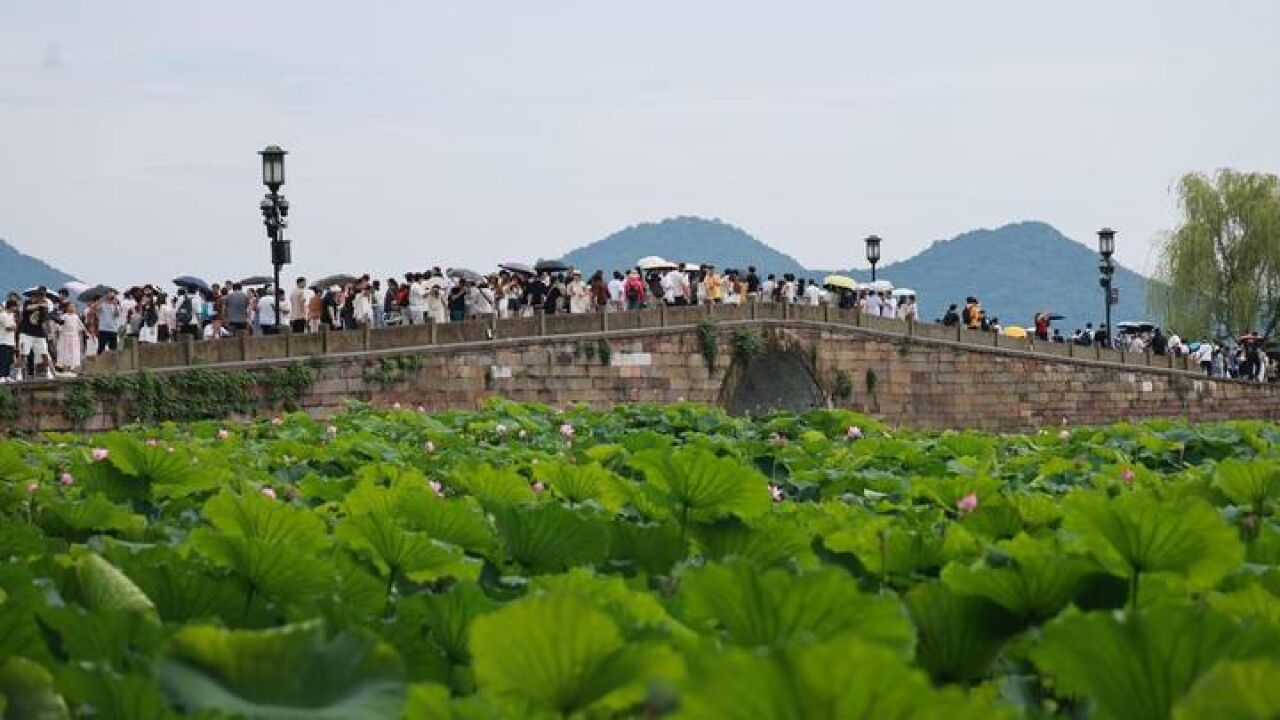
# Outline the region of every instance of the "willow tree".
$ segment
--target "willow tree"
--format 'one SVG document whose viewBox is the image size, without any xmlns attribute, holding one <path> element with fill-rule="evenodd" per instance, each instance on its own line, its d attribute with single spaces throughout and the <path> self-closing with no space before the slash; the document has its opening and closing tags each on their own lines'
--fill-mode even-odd
<svg viewBox="0 0 1280 720">
<path fill-rule="evenodd" d="M 1207 335 L 1230 338 L 1252 328 L 1271 336 L 1280 322 L 1280 178 L 1273 174 L 1244 173 L 1226 169 L 1211 175 L 1189 173 L 1179 180 L 1176 190 L 1182 215 L 1181 225 L 1164 237 L 1159 246 L 1159 262 L 1149 301 L 1153 311 L 1164 317 L 1165 325 L 1189 337 Z"/>
</svg>

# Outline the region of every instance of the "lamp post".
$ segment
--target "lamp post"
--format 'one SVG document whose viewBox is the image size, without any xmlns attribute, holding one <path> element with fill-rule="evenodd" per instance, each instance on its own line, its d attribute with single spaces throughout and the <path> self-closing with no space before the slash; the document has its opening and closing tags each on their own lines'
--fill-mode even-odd
<svg viewBox="0 0 1280 720">
<path fill-rule="evenodd" d="M 1100 258 L 1099 267 L 1099 282 L 1104 292 L 1104 310 L 1106 333 L 1106 341 L 1109 346 L 1113 346 L 1113 331 L 1111 321 L 1111 307 L 1113 303 L 1112 290 L 1112 281 L 1115 269 L 1112 257 L 1115 247 L 1115 231 L 1107 226 L 1097 232 Z"/>
<path fill-rule="evenodd" d="M 284 229 L 287 225 L 289 201 L 278 191 L 285 181 L 284 168 L 284 157 L 288 152 L 275 145 L 270 145 L 259 151 L 262 161 L 262 181 L 269 191 L 260 203 L 260 208 L 271 244 L 271 254 L 273 269 L 273 305 L 275 313 L 273 328 L 275 333 L 280 332 L 281 302 L 280 270 L 282 266 L 291 262 L 290 242 L 284 238 Z"/>
<path fill-rule="evenodd" d="M 870 235 L 865 239 L 866 251 L 866 257 L 871 266 L 871 280 L 874 284 L 876 280 L 876 266 L 880 258 L 880 251 L 881 239 L 875 235 Z"/>
</svg>

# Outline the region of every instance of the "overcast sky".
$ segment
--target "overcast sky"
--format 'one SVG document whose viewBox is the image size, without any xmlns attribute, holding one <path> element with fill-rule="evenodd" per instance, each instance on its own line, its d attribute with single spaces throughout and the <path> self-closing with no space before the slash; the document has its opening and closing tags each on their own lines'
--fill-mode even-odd
<svg viewBox="0 0 1280 720">
<path fill-rule="evenodd" d="M 296 274 L 368 269 L 379 273 L 433 264 L 487 268 L 499 261 L 554 256 L 637 222 L 690 213 L 732 222 L 811 267 L 862 265 L 862 236 L 879 233 L 887 262 L 910 256 L 938 238 L 1024 219 L 1040 219 L 1091 245 L 1098 226 L 1115 226 L 1122 263 L 1148 270 L 1153 238 L 1177 220 L 1171 185 L 1182 172 L 1227 167 L 1280 170 L 1279 2 L 1271 0 L 1042 3 L 1021 1 L 853 3 L 712 1 L 400 2 L 3 0 L 0 4 L 0 237 L 91 282 L 159 281 L 187 271 L 214 279 L 269 270 L 269 252 L 257 207 L 261 192 L 258 149 L 271 142 L 286 147 Z"/>
</svg>

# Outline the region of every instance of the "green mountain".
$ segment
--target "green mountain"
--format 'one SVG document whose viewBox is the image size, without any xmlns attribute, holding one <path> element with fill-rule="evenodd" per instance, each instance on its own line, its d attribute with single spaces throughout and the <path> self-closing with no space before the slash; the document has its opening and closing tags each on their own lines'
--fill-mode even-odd
<svg viewBox="0 0 1280 720">
<path fill-rule="evenodd" d="M 37 259 L 22 253 L 4 240 L 0 238 L 0 299 L 10 292 L 20 292 L 31 287 L 42 285 L 55 290 L 76 278 Z"/>
<path fill-rule="evenodd" d="M 975 230 L 934 244 L 910 259 L 878 267 L 877 277 L 917 290 L 924 319 L 939 318 L 951 301 L 961 304 L 968 295 L 979 296 L 990 315 L 998 316 L 1004 324 L 1030 324 L 1035 311 L 1046 310 L 1067 316 L 1057 324 L 1065 333 L 1088 322 L 1099 324 L 1103 313 L 1102 292 L 1097 279 L 1097 255 L 1093 248 L 1072 240 L 1043 222 L 1019 222 L 992 229 Z M 567 254 L 564 260 L 586 270 L 603 269 L 608 271 L 630 267 L 642 256 L 658 255 L 671 260 L 714 263 L 718 268 L 756 266 L 762 274 L 793 274 L 820 280 L 828 271 L 805 268 L 792 257 L 776 250 L 742 230 L 718 220 L 682 217 L 635 225 Z M 1113 308 L 1113 322 L 1144 318 L 1148 279 L 1121 266 L 1113 279 L 1120 294 L 1120 304 Z M 869 280 L 869 271 L 845 271 L 859 280 Z"/>
</svg>

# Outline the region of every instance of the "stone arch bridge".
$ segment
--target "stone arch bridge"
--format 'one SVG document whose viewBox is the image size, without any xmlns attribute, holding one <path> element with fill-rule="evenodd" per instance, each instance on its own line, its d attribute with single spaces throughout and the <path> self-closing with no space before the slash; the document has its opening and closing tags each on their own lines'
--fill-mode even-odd
<svg viewBox="0 0 1280 720">
<path fill-rule="evenodd" d="M 868 317 L 836 308 L 764 304 L 675 308 L 611 314 L 565 315 L 355 331 L 132 346 L 90 361 L 87 375 L 170 374 L 195 368 L 241 370 L 257 374 L 304 361 L 314 367 L 314 380 L 301 396 L 300 405 L 317 416 L 336 412 L 347 399 L 439 409 L 476 407 L 492 396 L 557 405 L 583 403 L 600 408 L 628 402 L 703 402 L 739 412 L 834 406 L 868 412 L 895 424 L 914 427 L 1025 430 L 1062 423 L 1089 424 L 1157 417 L 1182 417 L 1192 420 L 1243 418 L 1280 419 L 1280 390 L 1273 386 L 1203 378 L 1186 360 L 1016 339 L 960 329 Z M 103 430 L 131 421 L 128 404 L 100 401 L 74 424 L 64 411 L 71 385 L 62 380 L 13 387 L 18 416 L 0 419 L 0 428 L 12 431 Z"/>
</svg>

